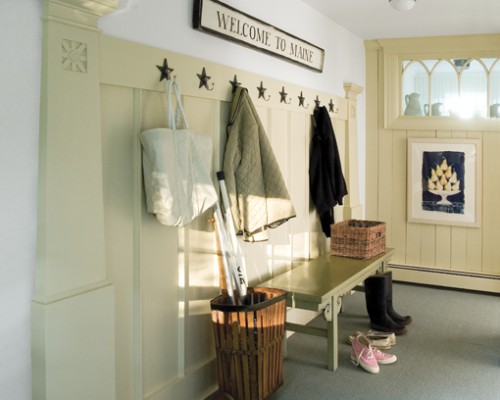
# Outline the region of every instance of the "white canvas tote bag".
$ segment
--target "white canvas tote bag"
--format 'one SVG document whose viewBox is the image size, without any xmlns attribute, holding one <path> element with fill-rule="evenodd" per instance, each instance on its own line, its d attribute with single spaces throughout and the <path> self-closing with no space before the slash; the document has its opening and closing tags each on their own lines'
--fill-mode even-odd
<svg viewBox="0 0 500 400">
<path fill-rule="evenodd" d="M 210 136 L 194 132 L 189 129 L 181 102 L 178 85 L 175 80 L 167 80 L 166 86 L 167 100 L 167 128 L 155 128 L 146 130 L 140 133 L 140 139 L 143 150 L 143 170 L 147 211 L 154 214 L 160 223 L 171 226 L 184 226 L 214 205 L 219 200 L 210 176 L 212 153 L 212 141 Z M 172 98 L 172 89 L 176 97 L 176 111 L 174 116 Z"/>
</svg>

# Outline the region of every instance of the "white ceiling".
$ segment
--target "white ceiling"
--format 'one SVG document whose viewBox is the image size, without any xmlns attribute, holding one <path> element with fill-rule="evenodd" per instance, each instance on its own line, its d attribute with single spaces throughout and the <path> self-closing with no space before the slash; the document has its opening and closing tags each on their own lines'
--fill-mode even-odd
<svg viewBox="0 0 500 400">
<path fill-rule="evenodd" d="M 364 39 L 375 39 L 405 37 L 494 33 L 500 33 L 500 0 L 418 0 L 414 8 L 408 11 L 397 11 L 390 7 L 388 0 L 304 0 L 302 1 L 317 10 L 348 30 Z"/>
</svg>

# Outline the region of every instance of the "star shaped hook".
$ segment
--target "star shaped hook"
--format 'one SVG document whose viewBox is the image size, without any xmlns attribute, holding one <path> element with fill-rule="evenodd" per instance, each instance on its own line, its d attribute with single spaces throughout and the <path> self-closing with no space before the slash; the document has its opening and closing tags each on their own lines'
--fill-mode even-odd
<svg viewBox="0 0 500 400">
<path fill-rule="evenodd" d="M 315 103 L 315 107 L 316 109 L 320 107 L 320 103 L 321 103 L 319 99 L 319 95 L 318 97 L 317 95 L 315 101 L 314 99 Z"/>
<path fill-rule="evenodd" d="M 263 82 L 262 80 L 259 87 L 257 87 L 257 88 L 259 92 L 258 98 L 262 98 L 266 101 L 268 101 L 270 98 L 270 94 L 266 99 L 265 95 L 265 91 L 268 89 L 263 87 Z"/>
<path fill-rule="evenodd" d="M 212 88 L 210 89 L 208 85 L 208 81 L 212 78 L 206 74 L 206 70 L 204 66 L 201 74 L 197 74 L 198 77 L 200 81 L 199 85 L 199 89 L 200 88 L 204 86 L 207 90 L 213 90 L 213 88 L 214 84 L 212 82 Z"/>
<path fill-rule="evenodd" d="M 336 108 L 334 103 L 332 99 L 330 99 L 330 101 L 328 105 L 329 105 L 329 111 L 333 113 L 337 113 L 338 111 L 338 107 Z"/>
<path fill-rule="evenodd" d="M 236 93 L 235 92 L 238 86 L 242 85 L 241 84 L 237 79 L 237 75 L 234 75 L 233 81 L 229 81 L 232 87 L 232 93 Z"/>
<path fill-rule="evenodd" d="M 308 108 L 309 107 L 309 103 L 306 107 L 304 104 L 305 98 L 303 95 L 303 93 L 301 90 L 300 95 L 299 97 L 298 95 L 299 103 L 299 107 L 301 106 L 305 108 Z"/>
<path fill-rule="evenodd" d="M 168 63 L 166 58 L 165 58 L 162 66 L 158 65 L 156 67 L 160 70 L 161 74 L 160 81 L 164 80 L 162 79 L 170 80 L 171 78 L 170 74 L 175 70 L 171 68 L 169 68 Z"/>
<path fill-rule="evenodd" d="M 282 89 L 283 90 L 279 92 L 280 96 L 280 103 L 282 102 L 286 104 L 290 104 L 291 100 L 291 97 L 287 103 L 286 99 L 287 101 L 286 96 L 289 94 L 285 92 L 285 89 L 283 85 Z"/>
</svg>

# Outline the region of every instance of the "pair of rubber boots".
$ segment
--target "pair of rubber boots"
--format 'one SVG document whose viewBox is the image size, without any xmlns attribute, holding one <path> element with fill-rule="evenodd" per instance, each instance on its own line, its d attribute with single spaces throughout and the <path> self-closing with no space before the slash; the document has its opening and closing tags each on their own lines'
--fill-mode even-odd
<svg viewBox="0 0 500 400">
<path fill-rule="evenodd" d="M 402 316 L 395 311 L 393 307 L 392 290 L 392 272 L 389 271 L 382 274 L 378 274 L 370 277 L 364 281 L 366 304 L 371 326 L 375 330 L 385 332 L 394 332 L 397 336 L 407 332 L 406 326 L 412 322 L 411 316 Z"/>
</svg>

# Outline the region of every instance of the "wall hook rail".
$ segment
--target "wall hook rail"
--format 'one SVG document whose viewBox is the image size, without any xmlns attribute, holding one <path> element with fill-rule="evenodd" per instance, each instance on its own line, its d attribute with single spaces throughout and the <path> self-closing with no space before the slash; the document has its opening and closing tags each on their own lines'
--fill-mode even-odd
<svg viewBox="0 0 500 400">
<path fill-rule="evenodd" d="M 211 77 L 207 75 L 205 67 L 203 67 L 202 72 L 201 74 L 197 74 L 198 77 L 200 81 L 199 84 L 199 88 L 204 87 L 208 90 L 210 91 L 214 89 L 214 84 L 213 82 L 210 89 L 208 82 L 211 78 Z"/>
<path fill-rule="evenodd" d="M 258 91 L 259 91 L 258 98 L 262 98 L 266 101 L 269 101 L 271 96 L 269 95 L 266 99 L 265 95 L 265 91 L 268 89 L 263 87 L 263 81 L 261 81 L 259 87 L 257 87 Z"/>
<path fill-rule="evenodd" d="M 301 90 L 300 95 L 299 97 L 298 95 L 299 103 L 299 107 L 302 107 L 306 109 L 309 107 L 309 102 L 306 107 L 304 104 L 305 98 L 303 95 L 303 93 Z"/>
<path fill-rule="evenodd" d="M 160 79 L 160 83 L 163 79 L 167 80 L 170 80 L 171 78 L 171 72 L 175 71 L 174 70 L 173 68 L 169 68 L 167 59 L 165 58 L 164 57 L 163 65 L 157 65 L 156 67 L 160 70 L 161 74 Z"/>
<path fill-rule="evenodd" d="M 280 103 L 290 104 L 292 100 L 290 96 L 288 103 L 286 98 L 288 94 L 288 93 L 285 92 L 285 89 L 283 85 L 282 89 L 283 90 L 279 92 L 280 96 Z"/>
</svg>

